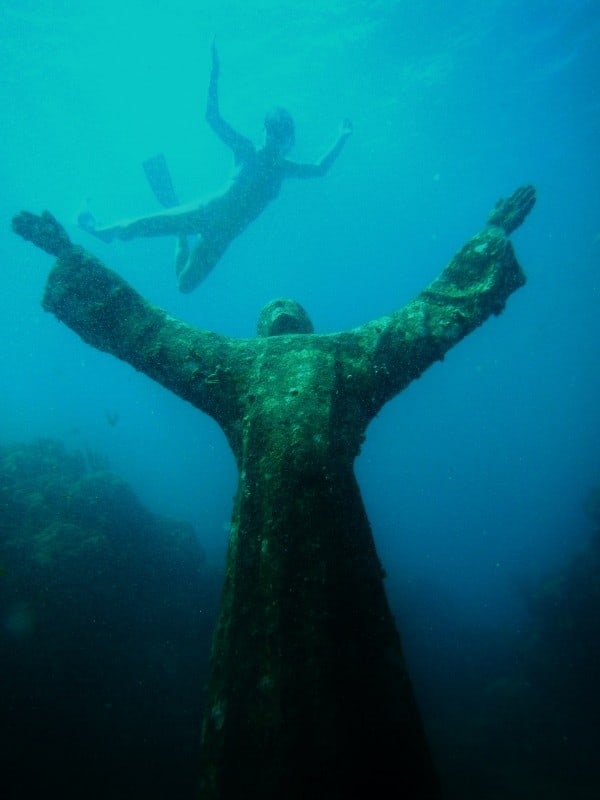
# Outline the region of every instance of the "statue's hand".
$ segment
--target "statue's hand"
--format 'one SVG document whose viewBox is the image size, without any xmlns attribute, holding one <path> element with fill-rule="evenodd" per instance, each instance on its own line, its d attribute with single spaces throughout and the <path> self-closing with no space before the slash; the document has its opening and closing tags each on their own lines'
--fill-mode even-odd
<svg viewBox="0 0 600 800">
<path fill-rule="evenodd" d="M 12 221 L 12 227 L 14 232 L 50 254 L 59 257 L 73 246 L 65 230 L 55 218 L 47 210 L 40 216 L 24 211 L 16 215 Z"/>
<path fill-rule="evenodd" d="M 502 228 L 508 236 L 520 226 L 535 204 L 536 199 L 534 186 L 528 185 L 517 189 L 508 199 L 501 199 L 497 202 L 488 219 L 488 224 Z"/>
</svg>

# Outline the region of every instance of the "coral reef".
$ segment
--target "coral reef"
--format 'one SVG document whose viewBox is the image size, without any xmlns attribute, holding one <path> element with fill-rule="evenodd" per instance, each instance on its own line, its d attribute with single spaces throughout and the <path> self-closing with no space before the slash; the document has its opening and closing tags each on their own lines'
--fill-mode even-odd
<svg viewBox="0 0 600 800">
<path fill-rule="evenodd" d="M 600 681 L 600 515 L 597 488 L 589 494 L 583 506 L 593 525 L 586 543 L 566 557 L 562 566 L 549 571 L 532 586 L 517 585 L 524 615 L 518 626 L 486 631 L 466 631 L 459 655 L 446 646 L 444 673 L 450 656 L 456 663 L 451 685 L 445 675 L 437 672 L 429 678 L 446 705 L 431 710 L 434 745 L 447 792 L 447 800 L 503 800 L 508 797 L 517 800 L 540 797 L 556 800 L 591 800 L 600 794 L 600 767 L 598 763 L 600 699 L 597 688 Z"/>
<path fill-rule="evenodd" d="M 206 562 L 198 537 L 190 525 L 154 515 L 141 506 L 130 487 L 108 470 L 93 470 L 103 459 L 67 450 L 57 441 L 39 440 L 29 443 L 0 446 L 0 636 L 2 654 L 0 676 L 5 704 L 0 723 L 4 781 L 21 786 L 20 798 L 39 792 L 64 797 L 182 797 L 191 795 L 196 778 L 197 751 L 209 641 L 215 616 L 221 578 Z"/>
</svg>

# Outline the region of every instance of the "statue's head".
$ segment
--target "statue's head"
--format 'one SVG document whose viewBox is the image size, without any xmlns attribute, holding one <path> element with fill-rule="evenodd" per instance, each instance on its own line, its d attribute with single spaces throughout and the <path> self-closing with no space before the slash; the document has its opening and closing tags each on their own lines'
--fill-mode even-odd
<svg viewBox="0 0 600 800">
<path fill-rule="evenodd" d="M 260 313 L 257 326 L 257 334 L 262 337 L 287 334 L 302 334 L 313 333 L 314 329 L 308 315 L 302 306 L 295 301 L 287 298 L 279 298 L 268 303 Z"/>
</svg>

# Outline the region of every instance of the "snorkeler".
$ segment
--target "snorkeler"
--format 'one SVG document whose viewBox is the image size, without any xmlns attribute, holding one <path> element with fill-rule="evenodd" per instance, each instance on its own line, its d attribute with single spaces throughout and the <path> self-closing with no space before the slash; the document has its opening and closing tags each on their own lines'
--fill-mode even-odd
<svg viewBox="0 0 600 800">
<path fill-rule="evenodd" d="M 308 178 L 323 176 L 330 168 L 340 153 L 353 128 L 347 119 L 343 123 L 337 141 L 318 163 L 310 164 L 292 162 L 285 157 L 294 143 L 294 121 L 286 110 L 277 108 L 267 114 L 264 121 L 265 137 L 263 145 L 257 149 L 249 139 L 237 132 L 220 116 L 218 98 L 219 58 L 214 42 L 212 49 L 212 63 L 206 112 L 206 120 L 222 141 L 232 149 L 237 170 L 234 180 L 224 193 L 198 206 L 180 206 L 126 223 L 98 228 L 90 212 L 81 213 L 78 220 L 80 227 L 104 242 L 154 236 L 174 235 L 178 236 L 175 265 L 179 288 L 183 292 L 191 292 L 210 272 L 230 244 L 264 209 L 278 194 L 285 178 Z M 164 205 L 171 205 L 175 202 L 174 192 L 168 192 L 174 202 L 166 202 L 155 189 L 155 193 Z M 197 241 L 190 247 L 188 235 L 198 235 Z"/>
</svg>

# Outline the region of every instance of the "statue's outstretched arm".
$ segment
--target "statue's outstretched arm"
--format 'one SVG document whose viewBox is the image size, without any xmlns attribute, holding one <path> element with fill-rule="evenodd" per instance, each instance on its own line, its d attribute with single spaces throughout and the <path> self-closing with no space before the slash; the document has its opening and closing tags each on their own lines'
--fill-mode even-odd
<svg viewBox="0 0 600 800">
<path fill-rule="evenodd" d="M 125 361 L 215 418 L 226 427 L 227 417 L 234 413 L 231 404 L 236 401 L 231 389 L 232 349 L 226 338 L 213 333 L 202 331 L 175 319 L 146 301 L 118 275 L 105 267 L 91 254 L 71 243 L 65 230 L 50 213 L 45 212 L 40 216 L 23 211 L 13 219 L 13 231 L 57 258 L 48 280 L 42 305 L 96 348 L 110 353 Z"/>
<path fill-rule="evenodd" d="M 443 359 L 445 353 L 490 316 L 501 313 L 509 296 L 526 282 L 507 236 L 521 224 L 535 204 L 535 189 L 531 185 L 519 189 L 507 199 L 499 201 L 491 213 L 486 227 L 472 238 L 452 260 L 437 279 L 406 306 L 393 314 L 368 323 L 357 330 L 370 357 L 373 413 L 411 381 L 419 376 L 435 361 Z"/>
</svg>

